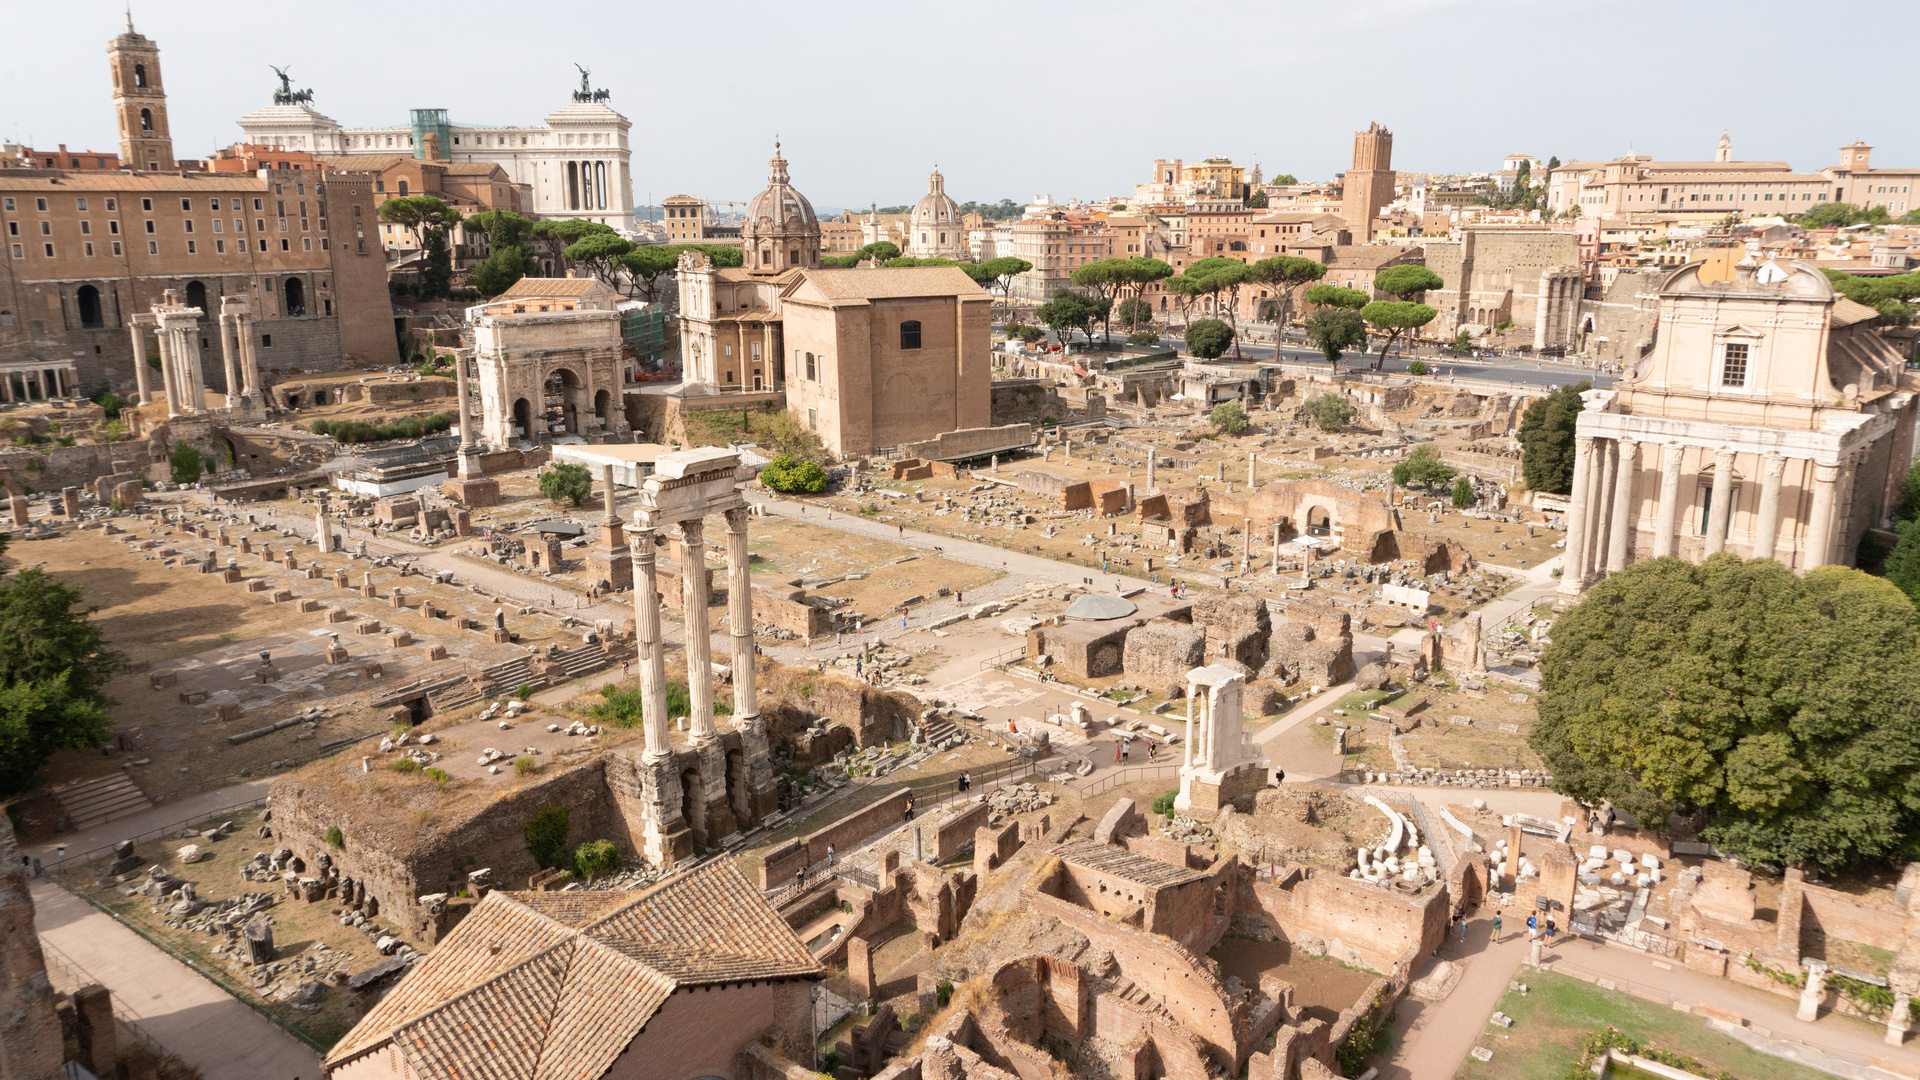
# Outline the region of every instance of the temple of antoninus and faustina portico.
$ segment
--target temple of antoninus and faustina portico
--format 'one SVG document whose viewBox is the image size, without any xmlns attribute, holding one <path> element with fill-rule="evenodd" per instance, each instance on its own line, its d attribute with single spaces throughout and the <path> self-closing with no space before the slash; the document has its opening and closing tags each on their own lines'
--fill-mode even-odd
<svg viewBox="0 0 1920 1080">
<path fill-rule="evenodd" d="M 1867 528 L 1886 526 L 1914 450 L 1917 381 L 1894 349 L 1871 328 L 1876 311 L 1846 299 L 1810 264 L 1740 263 L 1730 281 L 1702 281 L 1700 263 L 1679 269 L 1661 285 L 1654 348 L 1613 389 L 1587 391 L 1577 422 L 1574 471 L 1561 592 L 1579 593 L 1601 577 L 1643 559 L 1673 555 L 1696 563 L 1724 550 L 1746 557 L 1771 557 L 1796 569 L 1853 562 L 1856 545 Z"/>
</svg>

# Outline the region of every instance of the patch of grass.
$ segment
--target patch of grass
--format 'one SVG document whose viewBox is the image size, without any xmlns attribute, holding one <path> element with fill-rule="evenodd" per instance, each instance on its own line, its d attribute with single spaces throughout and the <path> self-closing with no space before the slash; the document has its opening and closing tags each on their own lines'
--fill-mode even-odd
<svg viewBox="0 0 1920 1080">
<path fill-rule="evenodd" d="M 527 776 L 532 775 L 540 771 L 541 765 L 534 758 L 522 756 L 514 759 L 514 770 L 517 776 Z"/>
<path fill-rule="evenodd" d="M 1479 1043 L 1495 1052 L 1490 1062 L 1467 1059 L 1455 1080 L 1563 1080 L 1581 1055 L 1581 1042 L 1588 1033 L 1610 1025 L 1665 1050 L 1692 1056 L 1712 1069 L 1730 1072 L 1744 1080 L 1832 1080 L 1828 1074 L 1756 1051 L 1708 1027 L 1705 1018 L 1681 1013 L 1619 991 L 1609 991 L 1564 975 L 1540 970 L 1521 977 L 1530 987 L 1531 993 L 1507 992 L 1497 1008 L 1516 1020 L 1513 1028 L 1503 1031 L 1489 1026 Z"/>
<path fill-rule="evenodd" d="M 220 644 L 230 644 L 240 641 L 240 635 L 235 632 L 227 632 L 219 635 L 216 640 Z"/>
<path fill-rule="evenodd" d="M 410 757 L 399 757 L 389 763 L 388 768 L 393 771 L 403 773 L 412 773 L 420 770 L 420 765 L 416 760 Z"/>
</svg>

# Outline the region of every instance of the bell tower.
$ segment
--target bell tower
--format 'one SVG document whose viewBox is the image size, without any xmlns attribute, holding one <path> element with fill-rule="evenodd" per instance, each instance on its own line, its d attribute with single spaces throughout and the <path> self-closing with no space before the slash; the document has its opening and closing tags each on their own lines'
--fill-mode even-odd
<svg viewBox="0 0 1920 1080">
<path fill-rule="evenodd" d="M 108 53 L 114 88 L 114 105 L 119 131 L 121 160 L 125 168 L 136 171 L 169 171 L 176 168 L 168 123 L 165 97 L 156 44 L 135 31 L 129 17 L 126 32 L 110 42 Z"/>
</svg>

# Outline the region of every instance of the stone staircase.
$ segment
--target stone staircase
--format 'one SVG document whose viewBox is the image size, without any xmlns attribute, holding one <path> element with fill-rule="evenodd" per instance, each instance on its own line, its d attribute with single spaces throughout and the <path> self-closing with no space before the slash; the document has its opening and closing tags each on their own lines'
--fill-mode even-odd
<svg viewBox="0 0 1920 1080">
<path fill-rule="evenodd" d="M 965 735 L 951 719 L 943 716 L 937 716 L 922 722 L 922 729 L 925 735 L 927 744 L 931 746 L 941 746 L 954 737 Z"/>
<path fill-rule="evenodd" d="M 532 654 L 527 654 L 485 669 L 481 674 L 482 681 L 491 683 L 498 695 L 509 695 L 523 685 L 528 685 L 537 690 L 581 677 L 605 668 L 611 661 L 603 645 L 594 642 L 572 650 L 563 651 L 555 657 L 561 669 L 559 674 L 551 679 L 535 673 Z M 461 707 L 479 699 L 481 695 L 470 692 L 467 684 L 460 684 L 449 697 L 435 700 L 435 709 L 443 711 Z"/>
<path fill-rule="evenodd" d="M 118 819 L 151 810 L 153 804 L 123 771 L 111 776 L 57 788 L 52 792 L 75 831 L 82 831 Z"/>
</svg>

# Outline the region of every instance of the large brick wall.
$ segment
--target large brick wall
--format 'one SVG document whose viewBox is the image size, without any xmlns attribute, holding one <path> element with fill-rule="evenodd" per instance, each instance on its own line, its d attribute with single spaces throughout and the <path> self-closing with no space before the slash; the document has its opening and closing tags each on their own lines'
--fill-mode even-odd
<svg viewBox="0 0 1920 1080">
<path fill-rule="evenodd" d="M 787 883 L 800 868 L 825 860 L 828 846 L 834 847 L 837 853 L 849 852 L 853 844 L 874 834 L 904 822 L 904 809 L 911 794 L 903 787 L 879 801 L 845 816 L 806 836 L 788 841 L 767 851 L 761 860 L 760 887 L 765 890 Z"/>
<path fill-rule="evenodd" d="M 1450 898 L 1444 885 L 1414 898 L 1328 873 L 1312 872 L 1300 867 L 1289 867 L 1277 873 L 1271 883 L 1250 875 L 1242 876 L 1240 909 L 1263 917 L 1290 938 L 1307 932 L 1325 939 L 1338 956 L 1342 949 L 1350 951 L 1375 971 L 1390 972 L 1409 955 L 1420 956 L 1438 947 L 1445 933 L 1450 912 Z"/>
<path fill-rule="evenodd" d="M 662 1077 L 731 1076 L 740 1046 L 758 1040 L 771 1026 L 789 1046 L 804 1047 L 813 1032 L 809 1013 L 811 982 L 799 981 L 729 985 L 717 988 L 682 988 L 668 998 L 607 1072 L 604 1080 L 655 1080 Z"/>
</svg>

